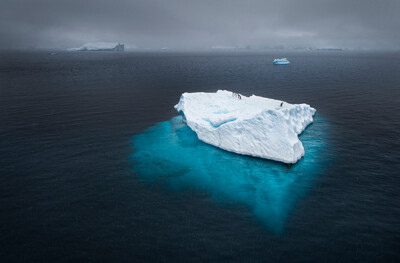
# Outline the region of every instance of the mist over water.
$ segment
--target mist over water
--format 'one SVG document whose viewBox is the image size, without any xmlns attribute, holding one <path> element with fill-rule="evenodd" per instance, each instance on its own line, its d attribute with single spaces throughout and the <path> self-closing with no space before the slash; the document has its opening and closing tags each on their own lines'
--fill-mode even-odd
<svg viewBox="0 0 400 263">
<path fill-rule="evenodd" d="M 40 0 L 33 1 L 23 0 L 1 0 L 0 5 L 0 48 L 66 48 L 79 46 L 88 42 L 123 42 L 129 47 L 162 49 L 166 47 L 178 50 L 188 50 L 209 49 L 213 47 L 249 47 L 258 49 L 285 48 L 293 49 L 322 48 L 349 48 L 357 50 L 399 50 L 400 38 L 398 27 L 400 21 L 398 16 L 400 5 L 398 0 L 386 0 L 382 2 L 355 0 L 351 1 L 341 0 L 327 0 L 323 1 L 309 0 L 252 0 L 244 2 L 237 0 L 202 1 L 162 0 L 121 0 L 116 4 L 106 0 L 85 0 L 83 5 L 81 0 L 58 1 Z"/>
</svg>

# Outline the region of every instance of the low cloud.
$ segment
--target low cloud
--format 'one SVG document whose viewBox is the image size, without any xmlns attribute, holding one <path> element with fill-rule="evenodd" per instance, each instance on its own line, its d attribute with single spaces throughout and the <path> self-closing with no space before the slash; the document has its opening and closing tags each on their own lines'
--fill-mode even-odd
<svg viewBox="0 0 400 263">
<path fill-rule="evenodd" d="M 306 0 L 302 1 L 292 0 L 257 0 L 249 1 L 227 0 L 210 1 L 170 0 L 122 0 L 118 1 L 100 0 L 70 0 L 66 1 L 56 0 L 2 0 L 0 4 L 0 48 L 64 48 L 81 45 L 85 42 L 102 41 L 124 42 L 129 46 L 135 46 L 141 48 L 156 48 L 167 47 L 181 49 L 199 49 L 217 46 L 255 47 L 259 48 L 280 46 L 289 48 L 304 47 L 329 47 L 363 49 L 398 49 L 400 45 L 400 15 L 400 1 L 396 0 L 373 1 L 365 0 Z"/>
</svg>

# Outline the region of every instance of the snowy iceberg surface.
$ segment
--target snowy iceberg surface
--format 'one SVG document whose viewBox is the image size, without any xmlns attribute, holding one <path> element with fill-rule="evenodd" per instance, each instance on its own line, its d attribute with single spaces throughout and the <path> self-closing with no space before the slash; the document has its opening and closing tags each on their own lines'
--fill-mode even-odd
<svg viewBox="0 0 400 263">
<path fill-rule="evenodd" d="M 184 93 L 175 108 L 184 118 L 185 122 L 197 135 L 199 139 L 207 143 L 231 152 L 288 163 L 296 163 L 305 153 L 303 145 L 298 136 L 312 121 L 316 110 L 306 104 L 291 104 L 278 100 L 265 98 L 253 95 L 248 97 L 224 90 L 219 90 L 215 93 Z"/>
<path fill-rule="evenodd" d="M 290 64 L 290 60 L 289 62 L 287 58 L 280 58 L 278 59 L 274 59 L 273 64 L 278 65 L 283 65 Z"/>
<path fill-rule="evenodd" d="M 97 42 L 92 42 L 94 43 L 87 43 L 80 47 L 76 48 L 70 48 L 66 50 L 68 51 L 124 51 L 124 44 L 118 43 Z"/>
</svg>

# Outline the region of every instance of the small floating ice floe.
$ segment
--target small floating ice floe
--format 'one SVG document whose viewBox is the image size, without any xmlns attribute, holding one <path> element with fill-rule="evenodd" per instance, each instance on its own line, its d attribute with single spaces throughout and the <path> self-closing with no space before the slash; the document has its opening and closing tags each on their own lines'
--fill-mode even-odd
<svg viewBox="0 0 400 263">
<path fill-rule="evenodd" d="M 253 95 L 249 97 L 223 90 L 219 90 L 215 93 L 206 93 L 202 92 L 182 94 L 179 103 L 174 107 L 182 116 L 187 125 L 196 133 L 199 139 L 207 143 L 231 152 L 288 163 L 296 163 L 305 153 L 303 145 L 298 136 L 312 121 L 316 110 L 306 104 L 291 104 L 281 101 Z"/>
<path fill-rule="evenodd" d="M 52 52 L 50 52 L 49 55 L 56 55 L 58 53 Z"/>
<path fill-rule="evenodd" d="M 287 58 L 280 58 L 278 59 L 274 59 L 273 64 L 278 65 L 285 65 L 290 64 L 290 60 L 289 62 Z"/>
</svg>

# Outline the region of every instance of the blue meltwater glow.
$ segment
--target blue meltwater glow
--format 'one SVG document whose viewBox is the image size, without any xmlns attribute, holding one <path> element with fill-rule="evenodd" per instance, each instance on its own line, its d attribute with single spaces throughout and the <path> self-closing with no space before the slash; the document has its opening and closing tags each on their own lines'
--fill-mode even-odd
<svg viewBox="0 0 400 263">
<path fill-rule="evenodd" d="M 228 152 L 202 142 L 190 128 L 183 123 L 181 116 L 159 123 L 133 138 L 134 153 L 132 157 L 134 170 L 138 173 L 141 178 L 153 183 L 162 181 L 175 191 L 179 191 L 191 188 L 210 193 L 211 198 L 221 203 L 228 202 L 246 206 L 254 213 L 255 217 L 265 224 L 271 231 L 277 234 L 282 233 L 288 216 L 298 200 L 304 195 L 315 177 L 320 174 L 325 161 L 322 153 L 326 147 L 324 133 L 327 129 L 327 123 L 319 116 L 315 116 L 314 123 L 305 130 L 300 137 L 306 152 L 304 157 L 292 166 L 262 159 L 240 155 Z"/>
</svg>

